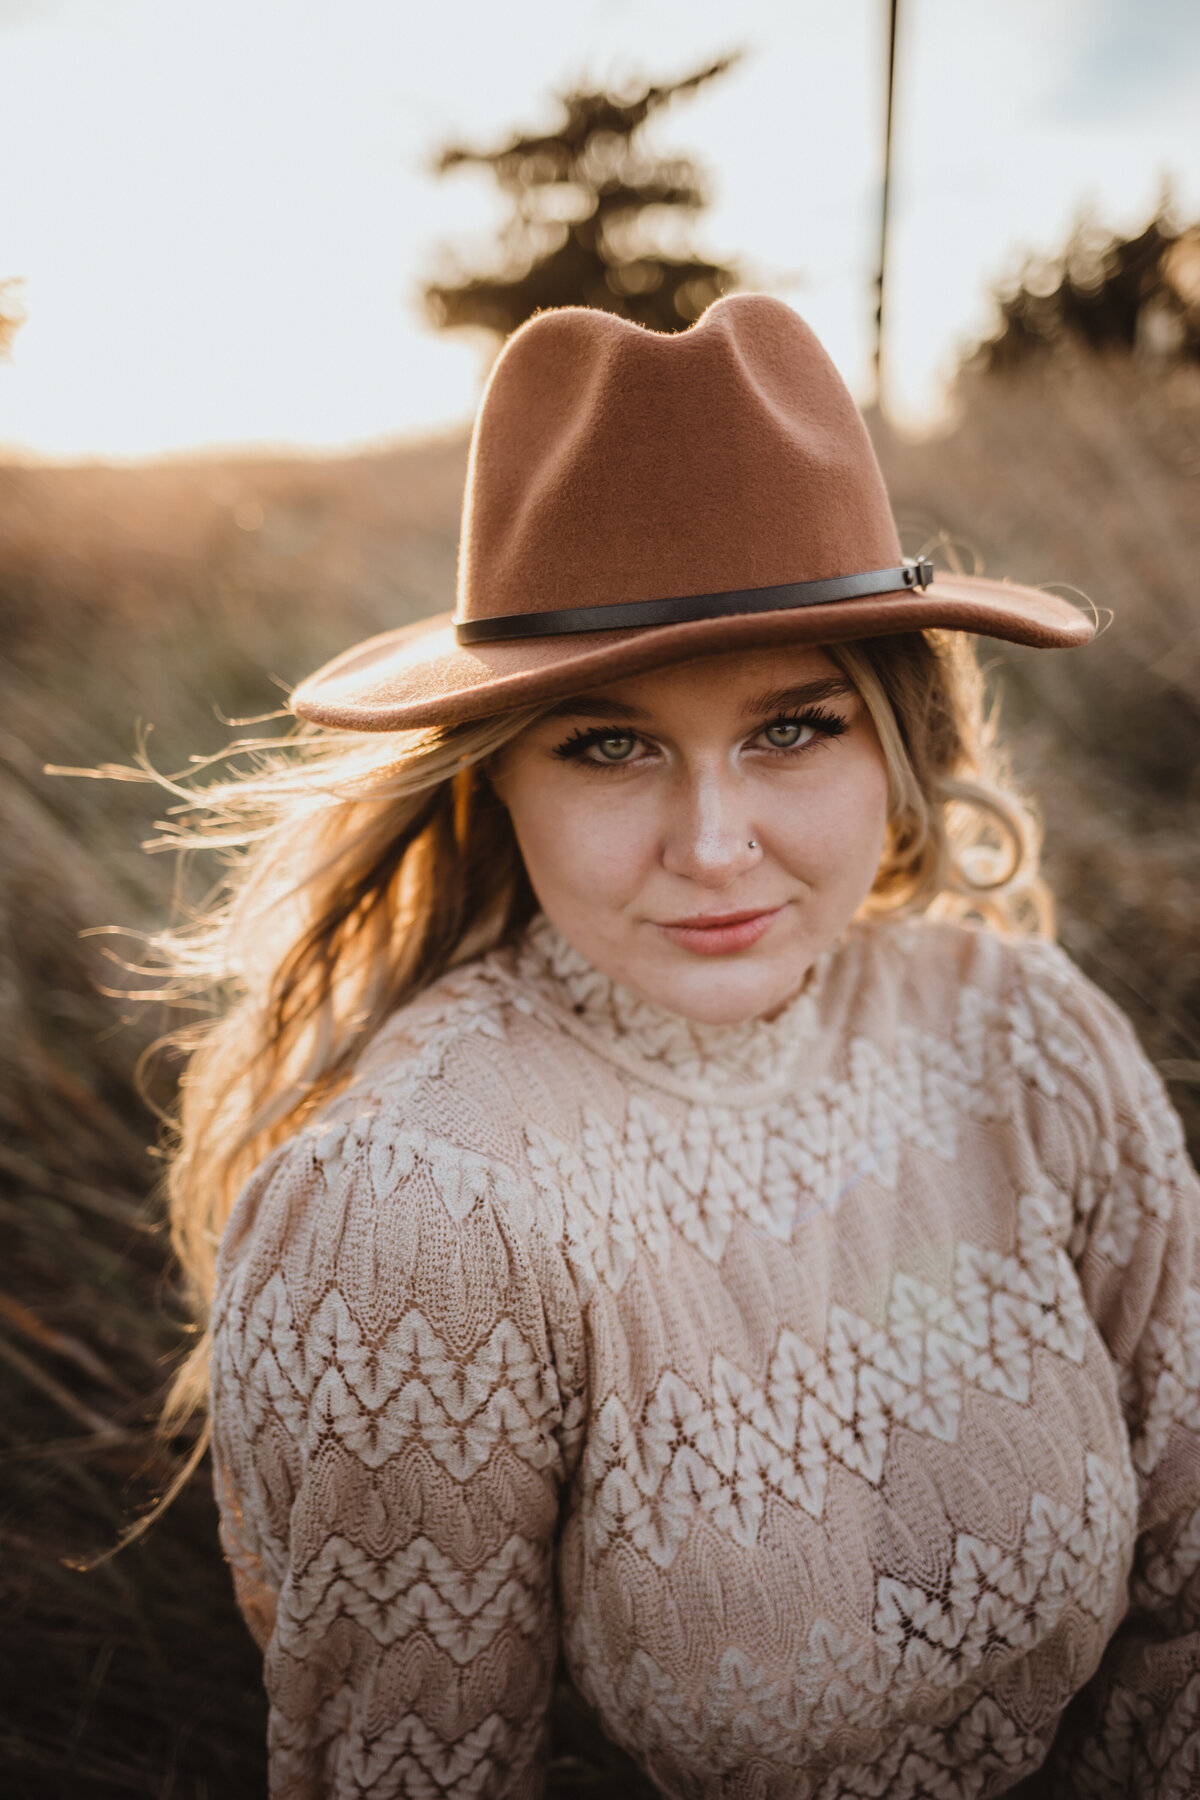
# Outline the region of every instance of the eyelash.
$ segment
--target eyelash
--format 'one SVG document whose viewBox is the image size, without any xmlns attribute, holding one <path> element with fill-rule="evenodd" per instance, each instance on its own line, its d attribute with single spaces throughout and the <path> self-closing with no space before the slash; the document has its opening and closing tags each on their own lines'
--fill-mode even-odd
<svg viewBox="0 0 1200 1800">
<path fill-rule="evenodd" d="M 792 758 L 803 755 L 848 731 L 848 721 L 840 715 L 818 706 L 810 706 L 798 711 L 780 713 L 764 722 L 755 737 L 777 725 L 798 725 L 811 726 L 821 735 L 807 744 L 790 747 L 768 747 L 768 753 L 776 756 Z M 638 738 L 639 734 L 615 725 L 575 729 L 553 752 L 560 760 L 583 762 L 587 750 L 599 742 L 612 738 Z M 617 769 L 629 766 L 625 761 L 608 762 L 587 761 L 588 768 Z"/>
</svg>

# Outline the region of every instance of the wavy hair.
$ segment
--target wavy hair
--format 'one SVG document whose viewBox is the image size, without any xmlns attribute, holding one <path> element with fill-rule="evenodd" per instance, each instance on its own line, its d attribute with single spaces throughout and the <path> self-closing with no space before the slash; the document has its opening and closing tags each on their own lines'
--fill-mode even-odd
<svg viewBox="0 0 1200 1800">
<path fill-rule="evenodd" d="M 171 1235 L 196 1317 L 196 1341 L 176 1375 L 163 1411 L 163 1429 L 171 1434 L 205 1402 L 210 1341 L 207 1322 L 220 1237 L 237 1192 L 260 1160 L 344 1085 L 384 1020 L 446 971 L 517 934 L 537 908 L 508 817 L 487 779 L 486 763 L 540 715 L 536 706 L 452 728 L 384 734 L 343 733 L 304 724 L 281 739 L 244 741 L 231 750 L 249 763 L 201 786 L 174 785 L 183 822 L 162 827 L 153 847 L 219 853 L 225 872 L 210 906 L 149 940 L 155 996 L 200 1009 L 201 1021 L 163 1041 L 188 1057 L 167 1146 Z M 1051 929 L 1048 898 L 1038 876 L 1039 837 L 1031 812 L 1008 783 L 972 645 L 962 634 L 930 631 L 826 647 L 863 697 L 879 736 L 889 773 L 889 823 L 880 869 L 864 909 L 874 913 L 937 911 L 1020 931 Z M 172 1493 L 203 1454 L 203 1436 Z"/>
</svg>

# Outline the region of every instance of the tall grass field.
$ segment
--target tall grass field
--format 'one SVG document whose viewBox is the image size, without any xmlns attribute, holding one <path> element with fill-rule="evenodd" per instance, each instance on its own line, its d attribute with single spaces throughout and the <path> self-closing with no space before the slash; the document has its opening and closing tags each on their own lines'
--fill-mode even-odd
<svg viewBox="0 0 1200 1800">
<path fill-rule="evenodd" d="M 190 460 L 141 467 L 0 468 L 0 1366 L 0 1788 L 15 1800 L 255 1800 L 266 1791 L 259 1657 L 233 1606 L 205 1469 L 143 1541 L 87 1571 L 169 1479 L 171 1459 L 153 1451 L 149 1422 L 185 1335 L 156 1196 L 155 1119 L 135 1090 L 134 1065 L 165 1019 L 110 992 L 131 984 L 110 953 L 136 958 L 136 941 L 80 934 L 95 926 L 153 927 L 172 907 L 173 868 L 140 850 L 168 798 L 149 786 L 46 775 L 44 766 L 132 763 L 140 745 L 164 772 L 220 751 L 238 732 L 229 722 L 279 711 L 290 683 L 355 639 L 450 606 L 466 444 L 456 438 L 337 460 Z M 983 643 L 1017 777 L 1039 803 L 1062 943 L 1132 1017 L 1200 1148 L 1200 368 L 1065 354 L 1011 376 L 961 376 L 955 425 L 919 443 L 872 424 L 907 551 L 1028 582 L 1079 588 L 1111 621 L 1088 651 L 1044 653 Z M 564 1684 L 556 1706 L 553 1794 L 633 1795 L 642 1790 Z M 175 1069 L 157 1066 L 152 1097 L 168 1106 Z"/>
</svg>

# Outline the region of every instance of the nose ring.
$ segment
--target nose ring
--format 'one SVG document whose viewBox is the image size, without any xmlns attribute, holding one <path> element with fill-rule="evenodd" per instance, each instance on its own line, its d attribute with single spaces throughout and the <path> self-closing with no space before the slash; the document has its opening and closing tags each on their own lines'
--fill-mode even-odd
<svg viewBox="0 0 1200 1800">
<path fill-rule="evenodd" d="M 752 849 L 757 848 L 758 844 L 757 840 L 752 838 L 748 843 L 748 847 Z"/>
</svg>

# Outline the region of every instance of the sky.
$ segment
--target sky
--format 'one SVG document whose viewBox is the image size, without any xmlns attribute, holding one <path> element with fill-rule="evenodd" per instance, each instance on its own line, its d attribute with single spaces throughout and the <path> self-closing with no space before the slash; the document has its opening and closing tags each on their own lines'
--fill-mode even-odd
<svg viewBox="0 0 1200 1800">
<path fill-rule="evenodd" d="M 702 159 L 715 199 L 699 230 L 700 247 L 741 261 L 750 286 L 781 294 L 810 320 L 860 401 L 870 397 L 872 278 L 877 258 L 887 0 L 526 0 L 518 9 L 482 0 L 77 0 L 0 0 L 0 277 L 20 277 L 27 319 L 0 374 L 0 452 L 54 459 L 125 459 L 229 446 L 342 449 L 461 427 L 473 414 L 486 361 L 473 335 L 435 333 L 421 318 L 419 283 L 438 270 L 441 245 L 485 249 L 504 212 L 485 175 L 432 176 L 431 155 L 445 141 L 489 142 L 554 122 L 553 92 L 582 81 L 676 76 L 733 47 L 746 50 L 734 71 L 660 117 L 653 141 Z M 1200 217 L 1200 0 L 900 0 L 887 358 L 891 410 L 914 427 L 935 420 L 956 354 L 988 327 L 991 284 L 1016 270 L 1024 252 L 1053 252 L 1085 208 L 1119 230 L 1143 223 L 1169 177 L 1187 217 Z"/>
</svg>

